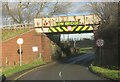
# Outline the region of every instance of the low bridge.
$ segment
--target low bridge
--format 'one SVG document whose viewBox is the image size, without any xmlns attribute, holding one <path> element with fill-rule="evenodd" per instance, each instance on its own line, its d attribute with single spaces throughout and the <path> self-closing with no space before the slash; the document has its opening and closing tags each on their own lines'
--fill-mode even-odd
<svg viewBox="0 0 120 82">
<path fill-rule="evenodd" d="M 60 34 L 64 34 L 69 33 L 69 34 L 76 33 L 93 33 L 93 32 L 100 24 L 100 19 L 95 15 L 88 15 L 86 16 L 64 16 L 53 18 L 40 18 L 34 19 L 34 25 L 32 24 L 22 24 L 12 25 L 8 25 L 2 28 L 2 31 L 5 35 L 8 31 L 12 31 L 10 32 L 13 33 L 15 32 L 15 34 L 20 30 L 28 29 L 27 31 L 24 31 L 27 33 L 23 33 L 18 35 L 13 36 L 7 40 L 2 43 L 3 48 L 2 49 L 4 53 L 2 53 L 3 57 L 3 60 L 2 60 L 4 64 L 2 65 L 14 65 L 19 62 L 18 57 L 19 59 L 19 56 L 17 52 L 18 44 L 17 45 L 16 40 L 20 37 L 22 37 L 24 39 L 24 43 L 22 47 L 24 51 L 23 56 L 24 58 L 28 58 L 34 59 L 33 56 L 37 57 L 38 54 L 44 54 L 45 59 L 46 61 L 50 61 L 52 48 L 51 47 L 51 43 L 53 46 L 53 42 L 58 48 L 60 41 Z M 36 47 L 38 48 L 38 51 L 36 52 L 33 51 L 33 48 Z M 41 33 L 38 35 L 36 35 L 34 31 Z M 27 59 L 27 63 L 29 61 L 33 61 L 28 59 Z M 23 62 L 25 62 L 26 60 L 26 59 L 24 59 Z M 13 35 L 11 34 L 7 34 L 7 36 L 9 35 Z M 9 53 L 7 49 L 9 49 L 10 52 Z M 28 31 L 30 28 L 31 30 L 32 31 Z M 10 62 L 12 63 L 8 63 L 8 61 Z M 13 46 L 12 48 L 10 47 Z M 35 28 L 35 31 L 34 30 Z"/>
<path fill-rule="evenodd" d="M 41 33 L 50 33 L 48 34 L 55 33 L 63 34 L 68 33 L 93 33 L 94 29 L 95 31 L 99 25 L 101 20 L 100 19 L 97 15 L 93 14 L 92 15 L 88 15 L 84 16 L 86 15 L 80 16 L 63 16 L 51 18 L 38 18 L 34 19 L 34 24 L 35 30 Z"/>
</svg>

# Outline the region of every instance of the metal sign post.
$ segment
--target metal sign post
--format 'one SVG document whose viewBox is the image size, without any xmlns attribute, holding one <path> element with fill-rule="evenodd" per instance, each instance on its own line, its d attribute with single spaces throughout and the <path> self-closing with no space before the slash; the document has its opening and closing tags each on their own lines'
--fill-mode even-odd
<svg viewBox="0 0 120 82">
<path fill-rule="evenodd" d="M 100 39 L 97 39 L 96 44 L 97 45 L 99 49 L 99 53 L 100 61 L 99 61 L 101 66 L 102 62 L 102 46 L 104 46 L 104 40 L 102 38 L 98 38 Z"/>
<path fill-rule="evenodd" d="M 99 48 L 100 47 L 104 46 L 104 40 L 100 38 L 101 39 L 97 39 L 96 44 Z"/>
<path fill-rule="evenodd" d="M 20 66 L 22 66 L 22 49 L 21 45 L 23 44 L 23 39 L 22 38 L 18 38 L 17 41 L 18 46 L 19 45 L 20 54 L 19 52 L 20 56 L 20 60 L 19 63 L 20 61 Z"/>
<path fill-rule="evenodd" d="M 20 66 L 22 66 L 22 55 L 21 50 L 22 52 L 21 45 L 22 44 L 19 44 L 20 54 Z"/>
</svg>

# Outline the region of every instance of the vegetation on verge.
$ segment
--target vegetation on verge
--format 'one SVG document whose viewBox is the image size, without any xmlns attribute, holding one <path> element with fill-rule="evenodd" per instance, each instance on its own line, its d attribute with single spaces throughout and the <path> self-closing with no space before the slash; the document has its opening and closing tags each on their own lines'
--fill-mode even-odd
<svg viewBox="0 0 120 82">
<path fill-rule="evenodd" d="M 104 68 L 96 66 L 90 66 L 90 69 L 94 72 L 103 76 L 104 77 L 116 80 L 120 80 L 120 70 L 111 70 L 107 68 Z"/>
<path fill-rule="evenodd" d="M 14 67 L 8 67 L 10 68 L 6 67 L 8 68 L 3 68 L 3 74 L 7 77 L 15 73 L 22 71 L 26 69 L 28 69 L 32 67 L 35 67 L 36 66 L 45 64 L 45 62 L 39 60 L 35 60 L 35 61 L 29 64 L 25 64 L 21 66 L 18 65 Z"/>
<path fill-rule="evenodd" d="M 19 29 L 17 30 L 2 30 L 2 41 L 3 41 L 7 40 L 16 36 L 24 33 L 30 30 L 31 29 Z"/>
<path fill-rule="evenodd" d="M 100 2 L 102 3 L 97 2 L 95 3 L 91 3 L 90 2 L 89 7 L 91 7 L 92 12 L 97 14 L 100 19 L 101 19 L 99 27 L 97 27 L 97 31 L 93 34 L 96 34 L 94 35 L 95 43 L 97 39 L 102 38 L 104 41 L 104 45 L 101 47 L 99 47 L 95 46 L 95 52 L 96 56 L 95 59 L 95 65 L 103 67 L 108 66 L 110 69 L 114 69 L 113 68 L 114 65 L 117 69 L 116 70 L 119 68 L 117 67 L 119 63 L 117 62 L 119 62 L 118 51 L 119 50 L 118 45 L 119 41 L 118 43 L 119 38 L 118 33 L 120 29 L 120 27 L 118 27 L 119 21 L 118 23 L 118 19 L 120 16 L 118 13 L 120 13 L 119 6 L 120 8 L 120 3 L 116 2 Z"/>
<path fill-rule="evenodd" d="M 84 48 L 80 48 L 80 53 L 88 53 L 88 52 L 93 50 L 93 48 L 91 47 L 88 47 Z"/>
</svg>

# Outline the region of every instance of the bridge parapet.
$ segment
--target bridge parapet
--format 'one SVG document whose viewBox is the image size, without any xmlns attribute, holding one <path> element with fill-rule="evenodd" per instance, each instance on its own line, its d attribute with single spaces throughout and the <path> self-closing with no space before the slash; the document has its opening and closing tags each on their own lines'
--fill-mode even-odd
<svg viewBox="0 0 120 82">
<path fill-rule="evenodd" d="M 86 15 L 80 16 L 63 16 L 52 18 L 38 18 L 34 19 L 34 26 L 36 31 L 43 33 L 73 33 L 78 32 L 76 33 L 89 32 L 93 32 L 94 28 L 94 26 L 97 27 L 95 26 L 99 26 L 101 20 L 100 19 L 97 15 L 93 14 L 92 15 L 88 15 L 84 16 Z"/>
<path fill-rule="evenodd" d="M 4 30 L 8 30 L 15 29 L 13 30 L 18 29 L 29 29 L 34 28 L 33 24 L 16 24 L 14 25 L 5 25 L 1 28 Z"/>
</svg>

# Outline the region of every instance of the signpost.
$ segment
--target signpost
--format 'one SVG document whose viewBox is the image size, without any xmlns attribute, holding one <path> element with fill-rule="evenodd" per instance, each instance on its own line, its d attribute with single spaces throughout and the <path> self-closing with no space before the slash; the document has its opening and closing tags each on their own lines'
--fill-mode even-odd
<svg viewBox="0 0 120 82">
<path fill-rule="evenodd" d="M 71 26 L 67 26 L 68 31 L 71 31 L 72 29 L 72 27 Z"/>
<path fill-rule="evenodd" d="M 104 44 L 104 40 L 100 38 L 98 39 L 97 39 L 96 43 L 98 47 L 102 47 Z"/>
<path fill-rule="evenodd" d="M 23 43 L 23 39 L 22 38 L 18 38 L 17 41 L 18 46 L 19 44 L 19 48 L 20 58 L 20 66 L 22 66 L 22 50 L 21 46 Z"/>
<path fill-rule="evenodd" d="M 38 48 L 39 47 L 36 46 L 32 47 L 33 52 L 38 52 Z"/>
<path fill-rule="evenodd" d="M 103 60 L 102 53 L 102 46 L 104 46 L 104 40 L 102 38 L 98 38 L 100 39 L 97 39 L 96 44 L 98 46 L 99 50 L 99 54 L 100 60 L 99 61 L 101 65 L 102 63 L 102 58 Z"/>
</svg>

